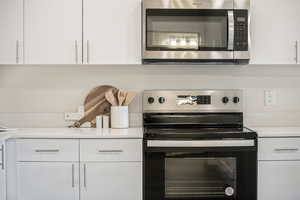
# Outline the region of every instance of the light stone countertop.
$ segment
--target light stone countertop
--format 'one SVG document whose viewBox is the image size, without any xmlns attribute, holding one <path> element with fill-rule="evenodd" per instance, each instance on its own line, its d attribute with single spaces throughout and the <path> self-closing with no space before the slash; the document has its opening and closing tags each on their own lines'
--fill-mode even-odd
<svg viewBox="0 0 300 200">
<path fill-rule="evenodd" d="M 47 139 L 54 138 L 77 139 L 134 139 L 143 139 L 143 128 L 115 129 L 107 129 L 85 128 L 27 128 L 25 129 L 17 129 L 4 132 L 0 132 L 0 141 L 12 138 L 49 138 Z"/>
</svg>

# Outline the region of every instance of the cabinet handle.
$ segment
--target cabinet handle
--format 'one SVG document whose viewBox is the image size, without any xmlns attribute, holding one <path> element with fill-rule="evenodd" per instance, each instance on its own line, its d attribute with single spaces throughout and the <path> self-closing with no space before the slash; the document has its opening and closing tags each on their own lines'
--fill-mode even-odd
<svg viewBox="0 0 300 200">
<path fill-rule="evenodd" d="M 74 179 L 74 164 L 72 164 L 72 188 L 76 187 L 75 186 Z"/>
<path fill-rule="evenodd" d="M 19 64 L 19 40 L 17 40 L 16 43 L 16 63 Z"/>
<path fill-rule="evenodd" d="M 87 41 L 87 64 L 91 63 L 90 62 L 90 44 L 88 43 L 90 43 L 88 39 Z"/>
<path fill-rule="evenodd" d="M 78 42 L 79 41 L 75 40 L 75 63 L 78 64 Z"/>
<path fill-rule="evenodd" d="M 299 148 L 278 148 L 274 149 L 274 151 L 279 152 L 294 152 L 292 151 L 296 152 L 294 151 L 299 151 Z"/>
<path fill-rule="evenodd" d="M 86 184 L 86 164 L 84 164 L 83 167 L 84 177 L 83 182 L 84 180 L 84 187 L 85 189 L 87 185 Z"/>
<path fill-rule="evenodd" d="M 295 44 L 295 61 L 297 65 L 298 63 L 298 41 L 296 41 Z"/>
<path fill-rule="evenodd" d="M 99 153 L 120 153 L 124 151 L 120 149 L 118 150 L 98 150 Z"/>
<path fill-rule="evenodd" d="M 1 165 L 2 170 L 4 170 L 5 163 L 3 162 L 5 162 L 4 159 L 4 146 L 2 143 L 1 147 L 0 151 L 1 151 L 2 158 Z"/>
<path fill-rule="evenodd" d="M 40 153 L 55 153 L 59 152 L 59 149 L 36 149 L 35 152 Z"/>
</svg>

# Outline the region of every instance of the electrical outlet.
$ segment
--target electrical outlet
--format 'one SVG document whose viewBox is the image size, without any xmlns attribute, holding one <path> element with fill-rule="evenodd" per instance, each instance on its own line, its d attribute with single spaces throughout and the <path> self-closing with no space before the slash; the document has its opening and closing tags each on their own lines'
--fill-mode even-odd
<svg viewBox="0 0 300 200">
<path fill-rule="evenodd" d="M 84 106 L 79 106 L 78 108 L 78 112 L 76 113 L 65 113 L 65 120 L 68 121 L 73 121 L 80 120 L 84 115 Z"/>
<path fill-rule="evenodd" d="M 264 92 L 265 98 L 264 96 L 265 100 L 265 106 L 272 106 L 276 105 L 277 97 L 276 91 L 274 90 L 265 90 Z"/>
</svg>

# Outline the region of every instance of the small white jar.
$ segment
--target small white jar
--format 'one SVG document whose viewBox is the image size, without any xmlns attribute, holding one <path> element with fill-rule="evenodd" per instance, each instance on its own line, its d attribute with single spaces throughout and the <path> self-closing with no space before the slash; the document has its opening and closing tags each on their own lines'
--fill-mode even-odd
<svg viewBox="0 0 300 200">
<path fill-rule="evenodd" d="M 111 109 L 111 128 L 122 129 L 130 128 L 129 127 L 129 121 L 128 106 L 112 106 Z"/>
</svg>

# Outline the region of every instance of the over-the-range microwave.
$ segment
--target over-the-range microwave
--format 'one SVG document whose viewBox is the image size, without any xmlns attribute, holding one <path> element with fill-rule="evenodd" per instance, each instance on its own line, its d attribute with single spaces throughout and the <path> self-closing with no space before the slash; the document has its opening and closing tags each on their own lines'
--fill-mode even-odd
<svg viewBox="0 0 300 200">
<path fill-rule="evenodd" d="M 249 10 L 250 6 L 250 0 L 143 0 L 142 5 L 143 21 L 142 32 L 142 58 L 144 64 L 180 64 L 184 63 L 195 64 L 245 64 L 249 63 L 250 57 L 250 14 Z"/>
</svg>

